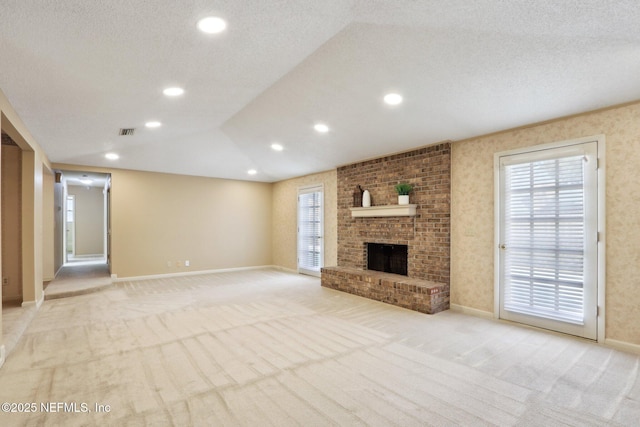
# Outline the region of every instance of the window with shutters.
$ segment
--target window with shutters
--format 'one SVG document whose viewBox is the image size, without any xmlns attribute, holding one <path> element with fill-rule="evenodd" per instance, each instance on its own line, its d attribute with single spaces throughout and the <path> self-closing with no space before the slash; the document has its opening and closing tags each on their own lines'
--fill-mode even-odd
<svg viewBox="0 0 640 427">
<path fill-rule="evenodd" d="M 320 270 L 323 265 L 323 190 L 322 186 L 299 188 L 298 195 L 298 243 L 297 245 L 298 271 L 302 273 L 318 276 L 320 275 Z"/>
<path fill-rule="evenodd" d="M 559 320 L 581 323 L 583 319 L 584 289 L 584 232 L 583 155 L 564 158 L 505 166 L 505 245 L 509 248 L 505 273 L 508 279 L 504 297 L 504 305 L 506 310 L 529 312 Z"/>
</svg>

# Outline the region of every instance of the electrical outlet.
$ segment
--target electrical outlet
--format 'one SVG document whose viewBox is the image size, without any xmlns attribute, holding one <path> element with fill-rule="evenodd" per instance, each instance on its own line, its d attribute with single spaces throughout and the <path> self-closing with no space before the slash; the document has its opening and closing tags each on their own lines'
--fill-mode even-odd
<svg viewBox="0 0 640 427">
<path fill-rule="evenodd" d="M 171 261 L 167 261 L 167 267 L 172 267 L 172 262 Z"/>
<path fill-rule="evenodd" d="M 8 277 L 4 277 L 2 283 L 3 286 L 8 286 L 9 284 L 9 279 Z"/>
<path fill-rule="evenodd" d="M 181 261 L 177 261 L 176 263 L 176 267 L 181 267 L 182 265 L 181 266 Z"/>
<path fill-rule="evenodd" d="M 185 261 L 185 265 L 186 267 L 190 266 L 190 261 L 188 260 Z"/>
</svg>

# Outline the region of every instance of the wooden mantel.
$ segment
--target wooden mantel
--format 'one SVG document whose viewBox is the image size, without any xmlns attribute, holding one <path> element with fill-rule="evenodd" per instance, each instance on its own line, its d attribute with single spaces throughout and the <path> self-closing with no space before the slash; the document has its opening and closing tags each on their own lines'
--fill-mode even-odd
<svg viewBox="0 0 640 427">
<path fill-rule="evenodd" d="M 349 208 L 351 212 L 351 217 L 380 217 L 403 216 L 416 216 L 416 212 L 417 204 L 409 204 L 407 205 L 389 205 L 381 206 L 361 207 Z"/>
</svg>

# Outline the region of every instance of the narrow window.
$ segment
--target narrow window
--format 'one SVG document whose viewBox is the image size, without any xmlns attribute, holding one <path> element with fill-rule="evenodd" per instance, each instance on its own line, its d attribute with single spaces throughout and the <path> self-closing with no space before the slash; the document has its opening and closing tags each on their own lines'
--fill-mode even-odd
<svg viewBox="0 0 640 427">
<path fill-rule="evenodd" d="M 300 273 L 318 276 L 323 265 L 323 191 L 322 186 L 299 188 L 298 197 L 298 231 L 297 258 L 298 270 Z"/>
</svg>

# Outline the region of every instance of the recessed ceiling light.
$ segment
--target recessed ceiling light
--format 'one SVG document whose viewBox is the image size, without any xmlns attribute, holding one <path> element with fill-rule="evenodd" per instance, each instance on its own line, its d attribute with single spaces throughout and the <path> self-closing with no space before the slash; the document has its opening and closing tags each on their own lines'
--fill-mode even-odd
<svg viewBox="0 0 640 427">
<path fill-rule="evenodd" d="M 403 102 L 403 98 L 400 94 L 394 93 L 390 93 L 384 96 L 384 102 L 389 105 L 398 105 Z"/>
<path fill-rule="evenodd" d="M 314 125 L 314 128 L 317 132 L 322 133 L 326 133 L 329 131 L 329 127 L 325 124 L 321 123 L 318 123 Z"/>
<path fill-rule="evenodd" d="M 227 25 L 225 21 L 221 18 L 211 16 L 213 17 L 207 17 L 202 19 L 198 21 L 197 26 L 201 31 L 210 34 L 214 34 L 219 33 L 225 30 Z"/>
<path fill-rule="evenodd" d="M 106 155 L 105 153 L 105 158 L 109 159 L 110 160 L 115 160 L 119 159 L 119 155 L 115 153 L 107 153 Z"/>
<path fill-rule="evenodd" d="M 257 174 L 257 170 L 253 169 L 251 169 L 246 172 L 250 175 L 255 175 Z"/>
<path fill-rule="evenodd" d="M 171 87 L 163 90 L 163 94 L 167 96 L 173 97 L 178 96 L 184 94 L 184 90 L 182 88 L 176 87 Z"/>
<path fill-rule="evenodd" d="M 284 147 L 281 144 L 277 143 L 273 143 L 272 145 L 271 143 L 271 148 L 275 151 L 283 151 Z"/>
<path fill-rule="evenodd" d="M 161 122 L 157 121 L 150 121 L 146 123 L 145 122 L 145 126 L 149 128 L 156 128 L 161 126 L 162 124 Z"/>
</svg>

